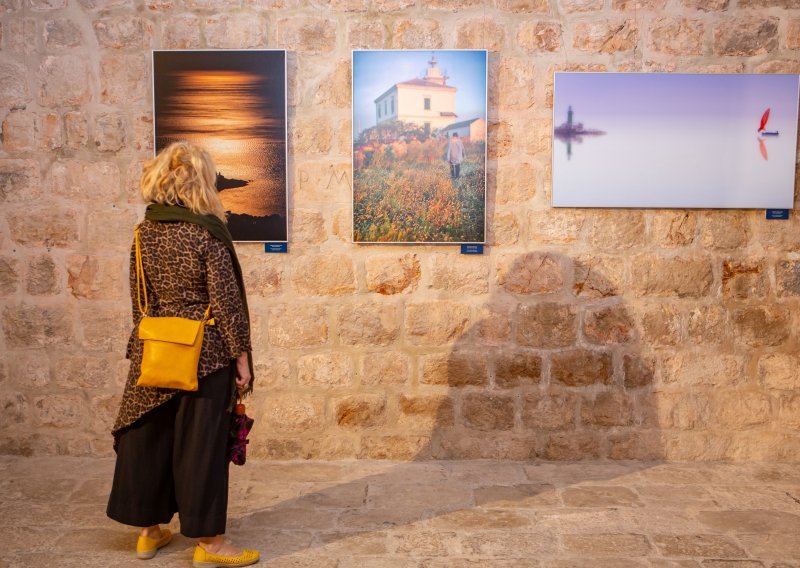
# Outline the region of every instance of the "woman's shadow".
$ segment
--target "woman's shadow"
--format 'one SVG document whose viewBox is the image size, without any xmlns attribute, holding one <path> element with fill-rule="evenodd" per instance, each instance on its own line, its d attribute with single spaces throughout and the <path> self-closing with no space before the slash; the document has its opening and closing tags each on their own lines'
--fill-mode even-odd
<svg viewBox="0 0 800 568">
<path fill-rule="evenodd" d="M 655 360 L 642 343 L 634 315 L 622 299 L 622 277 L 608 273 L 594 261 L 551 252 L 534 252 L 503 256 L 498 260 L 491 298 L 465 319 L 459 317 L 459 308 L 428 312 L 430 332 L 409 337 L 409 313 L 406 317 L 407 338 L 418 360 L 416 377 L 410 385 L 388 386 L 397 399 L 397 417 L 390 433 L 364 432 L 365 457 L 387 458 L 393 461 L 276 464 L 233 472 L 241 490 L 232 494 L 230 531 L 238 541 L 261 547 L 267 560 L 325 547 L 325 555 L 338 545 L 344 555 L 381 553 L 387 531 L 421 523 L 435 529 L 483 523 L 509 522 L 507 509 L 547 508 L 557 505 L 639 506 L 638 499 L 631 491 L 592 487 L 592 482 L 604 482 L 652 466 L 664 457 L 654 394 Z M 397 546 L 423 546 L 410 535 Z M 265 471 L 281 479 L 279 485 L 264 477 Z M 453 460 L 504 460 L 494 463 Z"/>
</svg>

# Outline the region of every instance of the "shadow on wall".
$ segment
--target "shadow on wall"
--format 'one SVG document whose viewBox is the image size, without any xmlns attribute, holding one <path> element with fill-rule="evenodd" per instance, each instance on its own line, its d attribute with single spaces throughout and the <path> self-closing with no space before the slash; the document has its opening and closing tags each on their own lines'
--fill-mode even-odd
<svg viewBox="0 0 800 568">
<path fill-rule="evenodd" d="M 467 329 L 470 307 L 438 301 L 420 307 L 419 319 L 428 322 L 425 333 L 415 325 L 415 313 L 406 314 L 406 340 L 420 348 L 417 386 L 396 385 L 399 396 L 396 435 L 364 434 L 365 457 L 411 460 L 404 463 L 374 463 L 375 475 L 341 476 L 335 485 L 314 490 L 327 475 L 314 479 L 319 469 L 342 467 L 331 464 L 292 464 L 275 466 L 293 468 L 297 486 L 259 490 L 257 483 L 249 484 L 249 494 L 232 497 L 244 505 L 243 516 L 231 520 L 232 528 L 249 542 L 262 545 L 271 559 L 357 536 L 369 540 L 369 534 L 432 519 L 466 514 L 471 509 L 546 507 L 562 498 L 565 485 L 611 479 L 650 467 L 664 456 L 652 389 L 654 361 L 642 354 L 633 318 L 618 295 L 617 282 L 590 264 L 555 253 L 531 253 L 500 258 L 497 279 L 499 290 L 481 309 L 482 317 Z M 526 464 L 497 463 L 490 478 L 477 475 L 462 463 L 430 461 L 461 458 L 533 461 Z M 597 497 L 607 505 L 628 505 L 624 487 L 597 489 Z M 366 420 L 381 408 L 371 408 L 368 395 L 351 415 L 339 413 L 338 420 Z M 555 467 L 541 460 L 637 460 L 559 466 L 559 487 L 551 478 Z M 301 524 L 311 519 L 330 537 L 313 543 Z M 570 488 L 576 499 L 594 498 L 590 482 L 588 488 Z M 430 350 L 430 343 L 447 344 L 457 336 L 447 354 Z"/>
</svg>

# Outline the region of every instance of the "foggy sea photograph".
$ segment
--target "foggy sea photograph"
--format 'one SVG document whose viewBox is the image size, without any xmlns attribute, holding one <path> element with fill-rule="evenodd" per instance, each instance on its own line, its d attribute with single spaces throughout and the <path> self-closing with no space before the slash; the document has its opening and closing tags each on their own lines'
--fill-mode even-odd
<svg viewBox="0 0 800 568">
<path fill-rule="evenodd" d="M 186 140 L 204 147 L 211 155 L 217 170 L 217 189 L 228 216 L 228 225 L 235 241 L 287 241 L 286 134 L 285 80 L 285 51 L 156 51 L 153 56 L 154 76 L 155 152 L 176 141 Z"/>
<path fill-rule="evenodd" d="M 556 73 L 554 96 L 553 186 L 552 205 L 559 207 L 787 208 L 793 207 L 798 110 L 798 77 L 794 75 L 727 75 L 632 73 Z"/>
</svg>

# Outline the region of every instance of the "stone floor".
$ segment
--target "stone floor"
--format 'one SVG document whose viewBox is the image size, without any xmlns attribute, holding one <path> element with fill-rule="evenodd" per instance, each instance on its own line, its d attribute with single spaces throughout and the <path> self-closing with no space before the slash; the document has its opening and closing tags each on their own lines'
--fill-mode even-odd
<svg viewBox="0 0 800 568">
<path fill-rule="evenodd" d="M 229 535 L 234 541 L 262 550 L 261 566 L 325 568 L 382 567 L 445 568 L 486 567 L 508 568 L 629 567 L 800 568 L 800 467 L 791 465 L 732 465 L 632 463 L 518 463 L 487 461 L 405 463 L 349 462 L 252 462 L 232 469 Z M 144 567 L 134 556 L 135 531 L 106 519 L 104 511 L 113 465 L 112 460 L 0 457 L 0 567 Z M 193 541 L 179 536 L 146 567 L 190 567 Z"/>
</svg>

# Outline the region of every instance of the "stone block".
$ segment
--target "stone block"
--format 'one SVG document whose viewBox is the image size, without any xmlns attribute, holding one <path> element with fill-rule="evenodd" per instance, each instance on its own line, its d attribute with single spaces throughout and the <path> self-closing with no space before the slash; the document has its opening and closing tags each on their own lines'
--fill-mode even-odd
<svg viewBox="0 0 800 568">
<path fill-rule="evenodd" d="M 488 344 L 504 344 L 510 336 L 511 332 L 512 318 L 509 308 L 501 305 L 487 304 L 479 308 L 478 316 L 479 320 L 476 326 L 481 341 Z"/>
<path fill-rule="evenodd" d="M 121 252 L 129 252 L 132 247 L 134 228 L 139 216 L 136 211 L 114 208 L 88 212 L 88 237 L 87 242 L 91 250 L 98 250 L 102 248 L 109 250 L 117 250 Z M 250 288 L 247 293 L 251 293 Z"/>
<path fill-rule="evenodd" d="M 64 197 L 75 202 L 91 204 L 100 201 L 104 203 L 115 202 L 121 194 L 121 177 L 119 169 L 116 163 L 107 161 L 95 161 L 73 160 L 56 161 L 52 166 L 48 175 L 49 189 L 53 194 Z"/>
<path fill-rule="evenodd" d="M 577 313 L 575 305 L 546 302 L 531 304 L 519 304 L 516 312 L 517 326 L 516 340 L 519 345 L 541 348 L 548 348 L 565 347 L 575 344 L 577 337 Z"/>
<path fill-rule="evenodd" d="M 685 7 L 706 12 L 722 11 L 727 10 L 730 4 L 730 0 L 681 0 L 681 4 Z"/>
<path fill-rule="evenodd" d="M 747 259 L 749 260 L 727 260 L 723 262 L 722 282 L 723 286 L 723 297 L 730 299 L 764 298 L 769 292 L 770 285 L 765 261 L 761 260 Z"/>
<path fill-rule="evenodd" d="M 648 386 L 652 384 L 654 380 L 655 370 L 655 362 L 653 358 L 640 355 L 625 355 L 623 358 L 624 386 L 628 389 L 633 389 Z"/>
<path fill-rule="evenodd" d="M 715 351 L 694 353 L 688 352 L 680 352 L 670 355 L 665 355 L 662 362 L 663 371 L 661 381 L 664 385 L 677 385 L 683 388 L 701 385 L 716 387 L 730 387 L 742 383 L 745 379 L 744 364 L 743 358 L 732 355 L 724 355 Z"/>
<path fill-rule="evenodd" d="M 632 317 L 627 307 L 623 304 L 617 304 L 590 310 L 584 314 L 583 331 L 584 337 L 592 344 L 605 345 L 631 343 L 636 340 L 638 334 Z"/>
<path fill-rule="evenodd" d="M 789 19 L 788 29 L 786 35 L 786 47 L 789 49 L 800 49 L 800 18 Z"/>
<path fill-rule="evenodd" d="M 484 355 L 470 350 L 456 350 L 448 354 L 435 354 L 422 357 L 422 370 L 419 383 L 430 385 L 444 385 L 452 388 L 487 385 L 489 381 L 487 363 Z"/>
<path fill-rule="evenodd" d="M 153 25 L 151 21 L 137 16 L 125 15 L 96 20 L 92 23 L 99 45 L 104 48 L 134 50 L 145 50 L 151 48 L 153 37 Z"/>
<path fill-rule="evenodd" d="M 52 375 L 50 359 L 38 352 L 32 352 L 19 352 L 14 355 L 13 362 L 9 363 L 11 373 L 10 376 L 25 377 L 25 384 L 31 387 L 42 387 L 51 383 Z"/>
<path fill-rule="evenodd" d="M 522 48 L 528 51 L 537 52 L 555 52 L 562 48 L 562 31 L 561 24 L 557 22 L 537 21 L 532 21 L 526 22 L 524 21 L 520 23 L 517 34 L 517 44 Z"/>
<path fill-rule="evenodd" d="M 460 256 L 455 258 L 450 254 L 435 254 L 431 260 L 431 284 L 432 288 L 451 292 L 467 294 L 484 294 L 488 292 L 488 283 L 489 269 L 488 260 L 481 257 Z"/>
<path fill-rule="evenodd" d="M 547 253 L 536 253 L 519 254 L 503 254 L 499 256 L 497 264 L 497 283 L 507 291 L 516 294 L 546 294 L 560 291 L 563 287 L 565 279 L 566 265 L 558 255 Z"/>
<path fill-rule="evenodd" d="M 27 70 L 24 66 L 14 62 L 0 62 L 0 104 L 5 108 L 24 108 L 26 104 L 30 102 L 31 98 L 27 78 L 28 74 Z"/>
<path fill-rule="evenodd" d="M 44 21 L 44 43 L 47 48 L 54 50 L 66 49 L 82 45 L 84 41 L 83 34 L 79 26 L 75 21 L 65 18 Z"/>
<path fill-rule="evenodd" d="M 268 333 L 270 345 L 281 348 L 287 348 L 292 349 L 317 346 L 327 343 L 328 339 L 327 309 L 321 305 L 309 305 L 303 304 L 269 308 L 269 326 Z"/>
<path fill-rule="evenodd" d="M 652 536 L 652 540 L 662 555 L 668 557 L 679 557 L 730 558 L 745 558 L 746 554 L 744 550 L 728 537 L 721 535 L 693 534 L 687 535 L 657 535 Z"/>
<path fill-rule="evenodd" d="M 547 0 L 496 0 L 496 5 L 497 9 L 504 11 L 516 13 L 547 13 L 549 8 Z"/>
<path fill-rule="evenodd" d="M 575 261 L 575 281 L 573 287 L 574 294 L 579 297 L 592 298 L 600 298 L 620 295 L 623 291 L 625 286 L 624 261 L 618 257 L 598 255 L 591 254 L 579 257 Z"/>
<path fill-rule="evenodd" d="M 303 209 L 295 209 L 291 211 L 290 228 L 290 241 L 305 245 L 318 245 L 325 241 L 327 237 L 325 230 L 325 223 L 322 214 L 318 211 Z"/>
<path fill-rule="evenodd" d="M 94 118 L 94 133 L 95 145 L 98 151 L 103 152 L 117 152 L 125 146 L 126 142 L 126 125 L 124 117 L 121 113 L 101 113 Z"/>
<path fill-rule="evenodd" d="M 357 457 L 359 459 L 367 459 L 400 460 L 405 461 L 412 460 L 419 457 L 424 450 L 427 440 L 425 436 L 403 436 L 399 435 L 391 436 L 368 436 L 362 436 L 361 445 Z"/>
<path fill-rule="evenodd" d="M 77 0 L 85 10 L 93 12 L 98 12 L 115 8 L 133 8 L 133 0 Z"/>
<path fill-rule="evenodd" d="M 79 425 L 87 411 L 86 402 L 83 396 L 77 395 L 58 395 L 53 394 L 43 397 L 36 397 L 33 401 L 32 407 L 33 413 L 37 423 L 41 425 L 47 425 L 59 428 L 73 428 Z"/>
<path fill-rule="evenodd" d="M 767 424 L 773 417 L 770 396 L 762 391 L 752 389 L 744 390 L 735 389 L 720 393 L 715 393 L 711 399 L 711 417 L 718 428 L 737 430 Z"/>
<path fill-rule="evenodd" d="M 601 19 L 586 22 L 579 22 L 575 25 L 573 33 L 573 47 L 577 49 L 591 53 L 609 53 L 624 52 L 632 50 L 637 45 L 639 32 L 636 23 L 629 19 L 616 20 Z"/>
<path fill-rule="evenodd" d="M 244 281 L 248 296 L 252 295 L 264 297 L 281 293 L 284 276 L 284 259 L 279 258 L 243 257 L 240 260 L 242 265 Z"/>
<path fill-rule="evenodd" d="M 206 18 L 204 30 L 208 47 L 226 49 L 240 49 L 264 47 L 266 43 L 265 33 L 266 29 L 265 22 L 259 14 L 242 12 L 240 13 L 226 13 L 216 14 Z"/>
<path fill-rule="evenodd" d="M 36 115 L 35 122 L 35 131 L 37 147 L 43 151 L 51 151 L 60 148 L 63 144 L 63 132 L 59 115 L 54 113 L 41 113 Z"/>
<path fill-rule="evenodd" d="M 124 271 L 125 259 L 118 256 L 110 257 L 105 257 L 78 255 L 71 255 L 67 261 L 68 285 L 74 297 L 96 300 L 105 300 L 120 299 L 127 294 L 125 283 L 127 279 Z"/>
<path fill-rule="evenodd" d="M 85 146 L 88 142 L 88 120 L 86 114 L 79 111 L 71 111 L 64 114 L 64 128 L 66 145 L 72 149 L 79 149 Z"/>
<path fill-rule="evenodd" d="M 540 392 L 534 392 L 526 394 L 523 400 L 522 421 L 525 428 L 535 432 L 548 431 L 575 430 L 576 426 L 576 420 L 580 398 L 577 394 L 564 390 L 552 390 Z"/>
<path fill-rule="evenodd" d="M 356 289 L 356 280 L 352 260 L 349 255 L 334 254 L 305 255 L 295 260 L 292 273 L 292 283 L 295 290 L 299 295 L 308 296 L 340 296 L 354 293 Z"/>
<path fill-rule="evenodd" d="M 25 424 L 28 420 L 30 413 L 28 399 L 24 394 L 13 392 L 4 391 L 0 393 L 0 422 L 0 427 L 4 430 L 15 425 Z"/>
<path fill-rule="evenodd" d="M 332 72 L 326 75 L 322 80 L 314 92 L 313 101 L 314 105 L 327 106 L 337 108 L 348 108 L 351 103 L 351 87 L 352 83 L 351 62 L 348 60 L 340 60 L 336 64 Z"/>
<path fill-rule="evenodd" d="M 54 365 L 54 373 L 55 383 L 63 388 L 86 389 L 93 392 L 110 387 L 117 387 L 120 382 L 120 369 L 123 377 L 127 373 L 128 361 L 122 362 L 115 358 L 78 355 L 64 355 L 57 358 Z"/>
<path fill-rule="evenodd" d="M 119 355 L 125 352 L 128 339 L 132 329 L 132 320 L 129 308 L 123 310 L 116 307 L 106 307 L 95 302 L 90 305 L 85 304 L 79 311 L 78 321 L 82 331 L 82 339 L 80 344 L 85 350 L 105 352 Z"/>
<path fill-rule="evenodd" d="M 515 213 L 511 212 L 499 213 L 495 211 L 493 222 L 489 223 L 487 240 L 489 244 L 496 246 L 507 246 L 516 244 L 519 240 L 521 230 L 519 221 Z"/>
<path fill-rule="evenodd" d="M 431 19 L 402 19 L 395 22 L 392 27 L 390 35 L 391 39 L 391 46 L 396 49 L 440 49 L 444 46 L 443 37 L 438 21 Z"/>
<path fill-rule="evenodd" d="M 513 141 L 512 130 L 510 123 L 503 121 L 490 121 L 487 128 L 488 138 L 488 159 L 493 160 L 509 155 L 512 150 Z"/>
<path fill-rule="evenodd" d="M 768 74 L 797 74 L 800 70 L 800 62 L 796 59 L 770 59 L 757 65 L 753 70 L 755 73 Z"/>
<path fill-rule="evenodd" d="M 751 233 L 747 217 L 740 212 L 716 211 L 705 216 L 700 232 L 700 242 L 705 248 L 720 249 L 742 249 L 748 245 Z"/>
<path fill-rule="evenodd" d="M 787 341 L 791 332 L 791 315 L 789 310 L 782 306 L 755 306 L 733 310 L 731 320 L 733 327 L 734 337 L 737 342 L 751 347 L 774 346 L 780 345 Z"/>
<path fill-rule="evenodd" d="M 295 17 L 279 20 L 276 27 L 277 43 L 279 47 L 286 48 L 301 53 L 315 54 L 332 52 L 336 46 L 336 24 L 334 20 L 318 17 Z"/>
<path fill-rule="evenodd" d="M 67 6 L 67 0 L 29 0 L 27 2 L 32 10 L 39 12 L 39 11 L 43 12 L 47 11 L 63 9 Z"/>
<path fill-rule="evenodd" d="M 672 346 L 680 344 L 682 340 L 683 320 L 683 314 L 675 307 L 666 303 L 648 307 L 643 310 L 640 316 L 641 342 L 647 345 L 666 346 Z"/>
<path fill-rule="evenodd" d="M 687 329 L 687 335 L 689 340 L 695 344 L 712 344 L 716 345 L 724 343 L 730 335 L 730 328 L 728 324 L 728 318 L 726 310 L 722 306 L 714 305 L 708 305 L 695 307 L 689 314 Z"/>
<path fill-rule="evenodd" d="M 593 384 L 610 384 L 613 379 L 613 369 L 611 356 L 607 353 L 580 349 L 574 349 L 552 354 L 551 367 L 551 378 L 556 381 L 567 386 L 585 386 Z"/>
<path fill-rule="evenodd" d="M 788 394 L 781 397 L 778 419 L 780 424 L 795 431 L 800 430 L 800 395 L 796 394 Z"/>
<path fill-rule="evenodd" d="M 531 163 L 524 162 L 520 163 L 503 160 L 498 165 L 496 176 L 496 200 L 498 204 L 518 204 L 527 202 L 536 195 L 536 171 Z"/>
<path fill-rule="evenodd" d="M 87 58 L 75 55 L 68 55 L 48 56 L 44 57 L 37 71 L 39 89 L 37 98 L 39 104 L 46 107 L 66 105 L 82 105 L 90 101 L 92 97 L 90 86 L 93 81 L 91 70 Z"/>
<path fill-rule="evenodd" d="M 647 538 L 644 534 L 576 534 L 564 536 L 564 546 L 566 553 L 578 556 L 585 556 L 593 558 L 614 557 L 636 558 L 647 556 L 651 551 L 651 547 Z"/>
<path fill-rule="evenodd" d="M 18 269 L 18 260 L 12 256 L 6 256 L 4 255 L 0 257 L 0 296 L 8 296 L 16 293 L 19 286 L 20 275 Z"/>
<path fill-rule="evenodd" d="M 473 10 L 479 7 L 483 7 L 485 5 L 479 0 L 467 0 L 460 2 L 457 0 L 431 0 L 426 3 L 426 8 L 434 10 L 446 10 L 454 12 L 462 10 Z"/>
<path fill-rule="evenodd" d="M 550 209 L 531 212 L 528 216 L 531 241 L 549 244 L 570 244 L 578 242 L 582 239 L 583 229 L 586 223 L 586 216 L 584 211 L 568 209 Z"/>
<path fill-rule="evenodd" d="M 386 46 L 387 38 L 387 30 L 381 21 L 376 19 L 372 20 L 347 21 L 347 29 L 348 47 L 351 49 L 381 49 Z"/>
<path fill-rule="evenodd" d="M 513 388 L 521 386 L 527 386 L 540 383 L 542 371 L 542 356 L 531 352 L 518 350 L 520 351 L 502 351 L 498 353 L 494 360 L 495 369 L 494 376 L 495 385 L 501 388 Z"/>
<path fill-rule="evenodd" d="M 603 7 L 603 0 L 558 0 L 558 6 L 564 13 L 587 12 L 601 10 Z"/>
<path fill-rule="evenodd" d="M 33 150 L 36 146 L 35 119 L 35 115 L 29 111 L 23 110 L 13 110 L 7 114 L 2 124 L 2 141 L 3 149 L 9 152 L 24 152 Z"/>
<path fill-rule="evenodd" d="M 671 55 L 702 55 L 704 51 L 704 41 L 705 29 L 702 21 L 685 18 L 665 17 L 659 17 L 652 21 L 650 28 L 650 48 L 654 51 Z"/>
<path fill-rule="evenodd" d="M 711 290 L 714 279 L 712 267 L 709 260 L 701 257 L 685 257 L 663 258 L 644 256 L 633 257 L 631 272 L 631 282 L 634 289 L 639 295 L 663 297 L 675 296 L 681 298 L 698 298 L 708 295 Z"/>
<path fill-rule="evenodd" d="M 311 162 L 305 162 L 298 167 L 295 182 L 296 197 L 299 202 L 325 202 L 329 204 L 334 202 L 339 203 L 351 199 L 352 192 L 350 182 L 350 164 L 323 162 L 319 163 Z M 350 231 L 351 227 L 342 227 L 342 231 L 347 230 L 346 242 L 350 242 L 352 235 Z M 351 225 L 352 217 L 348 215 L 347 225 Z"/>
<path fill-rule="evenodd" d="M 454 406 L 453 401 L 449 396 L 441 394 L 427 395 L 421 395 L 401 394 L 398 400 L 398 405 L 400 413 L 398 420 L 398 425 L 403 428 L 414 432 L 429 433 L 437 428 L 451 427 L 454 423 Z"/>
<path fill-rule="evenodd" d="M 347 428 L 371 428 L 383 425 L 386 420 L 386 399 L 381 395 L 369 395 L 364 394 L 360 395 L 349 396 L 335 401 L 335 416 L 336 422 L 339 426 Z"/>
<path fill-rule="evenodd" d="M 381 352 L 366 354 L 359 360 L 358 373 L 360 384 L 372 386 L 405 385 L 409 383 L 410 375 L 410 363 L 407 355 L 394 351 Z"/>
<path fill-rule="evenodd" d="M 408 253 L 402 255 L 390 254 L 371 256 L 367 258 L 365 262 L 367 287 L 370 291 L 385 295 L 389 295 L 413 291 L 417 287 L 421 274 L 419 257 L 415 254 Z"/>
<path fill-rule="evenodd" d="M 645 217 L 642 211 L 616 209 L 618 210 L 602 210 L 594 213 L 591 226 L 587 236 L 587 241 L 593 248 L 618 251 L 639 247 L 645 241 Z"/>
<path fill-rule="evenodd" d="M 162 30 L 162 46 L 166 49 L 196 49 L 201 47 L 200 18 L 192 14 L 173 16 L 165 19 Z"/>
<path fill-rule="evenodd" d="M 505 27 L 492 20 L 480 19 L 473 19 L 460 24 L 456 32 L 456 48 L 461 49 L 486 49 L 489 51 L 502 51 L 505 45 Z"/>
<path fill-rule="evenodd" d="M 534 79 L 535 69 L 533 63 L 527 59 L 519 59 L 504 57 L 495 64 L 489 64 L 489 97 L 500 109 L 511 110 L 525 110 L 534 106 Z"/>
<path fill-rule="evenodd" d="M 568 461 L 592 459 L 597 459 L 601 455 L 599 439 L 597 434 L 593 432 L 557 432 L 547 435 L 542 448 L 538 454 L 542 459 L 557 461 L 569 460 Z M 571 502 L 568 506 L 573 506 Z"/>
<path fill-rule="evenodd" d="M 514 401 L 513 397 L 473 393 L 465 396 L 462 405 L 462 413 L 465 427 L 484 431 L 511 430 L 514 426 L 515 416 Z"/>
<path fill-rule="evenodd" d="M 23 214 L 17 213 L 8 213 L 8 221 L 12 240 L 18 244 L 33 247 L 48 247 L 62 248 L 74 246 L 78 240 L 78 214 L 74 211 L 54 208 L 41 212 L 35 212 Z"/>
<path fill-rule="evenodd" d="M 26 279 L 26 290 L 29 295 L 36 296 L 51 295 L 59 293 L 62 287 L 61 277 L 58 268 L 51 255 L 47 254 L 42 254 L 30 258 Z"/>
<path fill-rule="evenodd" d="M 294 151 L 299 154 L 326 154 L 330 151 L 333 140 L 333 131 L 331 123 L 327 117 L 317 116 L 298 117 L 291 133 L 291 138 L 294 147 Z"/>
<path fill-rule="evenodd" d="M 758 361 L 758 375 L 760 383 L 765 387 L 770 389 L 789 390 L 795 390 L 800 389 L 800 356 L 788 353 L 769 353 L 761 356 Z"/>
<path fill-rule="evenodd" d="M 3 327 L 6 348 L 16 348 L 25 349 L 40 348 L 40 349 L 66 345 L 74 339 L 73 315 L 65 306 L 40 306 L 25 304 L 20 305 L 6 305 L 3 311 Z"/>
<path fill-rule="evenodd" d="M 400 310 L 396 304 L 392 304 L 371 302 L 352 305 L 344 305 L 340 307 L 337 318 L 338 333 L 341 344 L 356 346 L 385 346 L 394 342 L 399 335 L 400 323 Z"/>
<path fill-rule="evenodd" d="M 148 62 L 145 55 L 141 53 L 124 54 L 120 53 L 111 53 L 102 56 L 100 62 L 100 98 L 102 103 L 110 105 L 129 105 L 144 100 L 148 93 L 148 88 L 150 83 Z"/>
<path fill-rule="evenodd" d="M 0 203 L 12 203 L 19 204 L 28 203 L 39 197 L 41 193 L 39 168 L 37 160 L 17 159 L 0 159 Z"/>
<path fill-rule="evenodd" d="M 783 297 L 795 297 L 800 296 L 800 261 L 796 260 L 785 260 L 776 263 L 776 284 L 778 296 Z"/>
<path fill-rule="evenodd" d="M 772 52 L 778 47 L 779 18 L 775 17 L 762 17 L 755 15 L 749 15 L 728 19 L 715 26 L 713 33 L 713 46 L 714 54 L 726 56 L 754 56 Z"/>
<path fill-rule="evenodd" d="M 315 387 L 339 387 L 352 384 L 353 368 L 350 356 L 344 353 L 327 352 L 304 356 L 298 359 L 298 380 L 300 384 Z"/>
<path fill-rule="evenodd" d="M 470 319 L 470 309 L 468 305 L 445 301 L 431 301 L 427 302 L 416 302 L 407 304 L 405 312 L 405 328 L 407 341 L 413 345 L 443 345 L 459 339 L 465 332 Z"/>
<path fill-rule="evenodd" d="M 588 397 L 584 399 L 581 405 L 581 422 L 591 429 L 630 426 L 635 423 L 635 412 L 634 397 L 620 390 L 600 391 L 594 398 Z"/>
<path fill-rule="evenodd" d="M 263 406 L 264 410 L 262 415 L 263 423 L 271 431 L 279 433 L 306 433 L 319 431 L 323 428 L 325 416 L 324 401 L 316 398 L 311 398 L 306 395 L 286 394 L 270 394 Z"/>
<path fill-rule="evenodd" d="M 697 230 L 697 217 L 695 213 L 683 211 L 678 212 L 669 210 L 671 211 L 658 211 L 654 212 L 651 220 L 651 238 L 654 243 L 662 247 L 678 247 L 691 245 L 694 241 Z"/>
<path fill-rule="evenodd" d="M 361 12 L 366 11 L 368 2 L 365 0 L 311 0 L 311 6 L 320 10 L 331 10 L 339 12 Z"/>
</svg>

